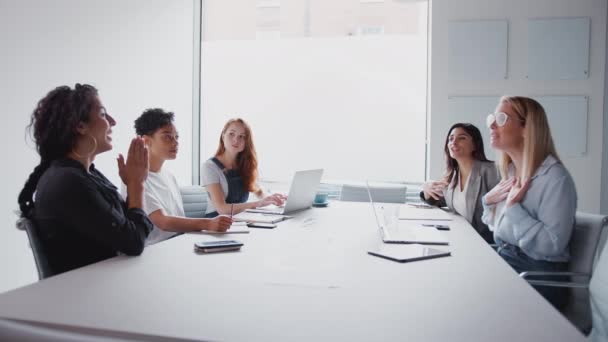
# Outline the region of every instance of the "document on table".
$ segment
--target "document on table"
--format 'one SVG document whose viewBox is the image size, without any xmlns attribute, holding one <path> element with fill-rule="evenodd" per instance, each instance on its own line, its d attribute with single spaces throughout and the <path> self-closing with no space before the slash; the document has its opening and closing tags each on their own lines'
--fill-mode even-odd
<svg viewBox="0 0 608 342">
<path fill-rule="evenodd" d="M 454 219 L 446 212 L 438 208 L 427 208 L 415 207 L 405 204 L 400 206 L 399 211 L 399 219 L 404 220 L 418 220 L 441 221 L 450 221 Z"/>
<path fill-rule="evenodd" d="M 254 222 L 269 223 L 276 223 L 284 220 L 289 218 L 290 216 L 275 214 L 266 213 L 246 212 L 242 212 L 232 217 L 234 221 Z"/>
<path fill-rule="evenodd" d="M 228 230 L 224 232 L 214 231 L 205 230 L 201 230 L 200 233 L 205 234 L 214 235 L 235 234 L 246 234 L 250 233 L 250 228 L 249 230 L 245 222 L 233 222 L 231 226 Z"/>
<path fill-rule="evenodd" d="M 250 230 L 248 229 L 235 229 L 231 228 L 228 230 L 223 232 L 217 231 L 213 231 L 203 230 L 199 232 L 203 234 L 213 235 L 217 235 L 234 234 L 246 234 L 250 233 Z"/>
</svg>

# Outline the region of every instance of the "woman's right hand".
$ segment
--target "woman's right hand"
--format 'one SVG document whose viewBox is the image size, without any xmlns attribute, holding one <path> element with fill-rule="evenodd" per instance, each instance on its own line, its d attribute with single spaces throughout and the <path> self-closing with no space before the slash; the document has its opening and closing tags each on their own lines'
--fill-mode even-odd
<svg viewBox="0 0 608 342">
<path fill-rule="evenodd" d="M 439 200 L 442 196 L 443 198 L 443 192 L 448 185 L 448 183 L 444 181 L 430 181 L 423 184 L 422 188 L 424 195 L 427 200 L 431 198 L 431 197 L 436 200 Z"/>
<path fill-rule="evenodd" d="M 233 219 L 228 216 L 224 215 L 220 215 L 208 221 L 210 221 L 207 228 L 205 229 L 211 231 L 224 232 L 230 228 L 232 224 L 233 220 Z"/>
<path fill-rule="evenodd" d="M 506 199 L 515 181 L 515 177 L 511 177 L 511 178 L 503 180 L 500 182 L 491 190 L 484 196 L 485 201 L 487 205 L 494 205 L 501 202 Z"/>
<path fill-rule="evenodd" d="M 287 197 L 281 194 L 276 193 L 266 197 L 259 201 L 259 207 L 262 207 L 273 204 L 277 206 L 280 206 L 284 204 L 286 198 Z"/>
<path fill-rule="evenodd" d="M 141 137 L 137 137 L 132 140 L 129 148 L 126 163 L 122 154 L 120 154 L 117 160 L 119 172 L 121 179 L 125 185 L 136 184 L 143 184 L 147 177 L 149 168 L 148 150 L 144 143 L 143 139 Z"/>
</svg>

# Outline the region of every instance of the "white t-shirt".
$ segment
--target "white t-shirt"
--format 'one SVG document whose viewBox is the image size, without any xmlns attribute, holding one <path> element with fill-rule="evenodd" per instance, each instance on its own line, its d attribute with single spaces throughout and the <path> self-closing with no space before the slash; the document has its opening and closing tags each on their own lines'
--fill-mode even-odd
<svg viewBox="0 0 608 342">
<path fill-rule="evenodd" d="M 453 193 L 453 206 L 455 211 L 462 216 L 466 216 L 467 207 L 466 198 L 466 194 L 469 182 L 470 173 L 465 182 L 464 188 L 461 192 L 460 187 L 460 176 Z"/>
<path fill-rule="evenodd" d="M 201 164 L 201 185 L 205 187 L 212 184 L 220 184 L 222 190 L 224 194 L 225 199 L 228 194 L 229 190 L 227 178 L 222 169 L 220 169 L 210 158 Z M 217 211 L 213 204 L 212 200 L 210 199 L 207 204 L 207 206 L 205 214 L 208 214 Z M 248 201 L 250 202 L 256 200 L 256 196 L 252 196 L 251 192 Z M 259 182 L 256 183 L 257 188 L 261 188 Z"/>
<path fill-rule="evenodd" d="M 183 201 L 177 181 L 173 174 L 161 168 L 160 172 L 154 172 L 150 171 L 144 185 L 144 212 L 148 215 L 158 210 L 163 210 L 164 214 L 170 216 L 185 217 L 183 206 Z M 150 245 L 165 240 L 178 234 L 177 232 L 164 231 L 156 226 L 147 238 L 146 245 Z"/>
<path fill-rule="evenodd" d="M 226 177 L 222 170 L 210 159 L 209 159 L 201 164 L 201 185 L 205 187 L 212 184 L 220 184 L 220 185 L 225 197 L 228 193 L 228 182 Z M 207 206 L 205 214 L 208 214 L 216 211 L 217 210 L 214 206 L 212 201 L 208 200 Z"/>
</svg>

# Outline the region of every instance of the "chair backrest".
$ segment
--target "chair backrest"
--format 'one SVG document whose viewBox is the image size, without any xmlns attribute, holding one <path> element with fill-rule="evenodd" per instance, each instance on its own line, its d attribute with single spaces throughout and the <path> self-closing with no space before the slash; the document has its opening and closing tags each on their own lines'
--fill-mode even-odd
<svg viewBox="0 0 608 342">
<path fill-rule="evenodd" d="M 39 237 L 39 233 L 36 225 L 33 220 L 23 217 L 17 221 L 16 227 L 20 229 L 26 231 L 30 245 L 34 258 L 38 273 L 39 280 L 52 276 L 55 274 L 52 270 L 49 264 L 48 260 L 47 255 Z"/>
<path fill-rule="evenodd" d="M 599 239 L 597 248 L 596 249 L 596 253 L 594 262 L 594 266 L 595 268 L 599 261 L 599 258 L 603 252 L 606 244 L 606 240 L 608 239 L 608 228 L 603 228 L 601 234 L 600 239 Z"/>
<path fill-rule="evenodd" d="M 372 198 L 374 202 L 385 203 L 406 203 L 407 187 L 408 186 L 400 184 L 393 185 L 370 185 L 369 187 Z M 343 184 L 340 197 L 340 201 L 363 202 L 370 202 L 369 196 L 366 185 Z"/>
<path fill-rule="evenodd" d="M 180 190 L 183 201 L 184 209 L 186 217 L 193 218 L 203 218 L 207 207 L 208 199 L 208 195 L 204 187 L 197 185 L 193 185 L 187 186 L 180 187 Z"/>
<path fill-rule="evenodd" d="M 575 225 L 570 242 L 570 248 L 571 258 L 569 266 L 570 271 L 591 274 L 593 269 L 594 262 L 596 258 L 596 250 L 602 234 L 603 227 L 608 221 L 608 217 L 603 215 L 592 214 L 580 212 L 576 212 Z"/>
<path fill-rule="evenodd" d="M 571 257 L 568 269 L 572 272 L 579 272 L 591 275 L 593 271 L 594 263 L 596 259 L 596 252 L 602 233 L 604 227 L 607 221 L 608 217 L 601 215 L 578 212 L 576 212 L 575 225 L 570 242 L 570 249 Z M 572 288 L 570 291 L 570 296 L 568 304 L 563 313 L 584 333 L 588 332 L 591 327 L 591 309 L 589 303 L 589 289 L 585 288 Z M 578 278 L 573 276 L 572 281 L 585 282 L 589 279 L 585 277 Z"/>
<path fill-rule="evenodd" d="M 592 329 L 589 340 L 593 342 L 608 341 L 608 249 L 605 244 L 599 254 L 599 258 L 597 263 L 589 286 L 592 317 Z"/>
</svg>

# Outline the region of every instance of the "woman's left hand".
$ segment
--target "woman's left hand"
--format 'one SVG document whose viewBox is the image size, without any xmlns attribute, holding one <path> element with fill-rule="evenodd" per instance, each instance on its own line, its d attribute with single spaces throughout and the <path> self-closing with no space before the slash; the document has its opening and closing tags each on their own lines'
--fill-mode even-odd
<svg viewBox="0 0 608 342">
<path fill-rule="evenodd" d="M 511 188 L 508 194 L 506 203 L 507 207 L 510 207 L 517 203 L 521 202 L 527 191 L 530 185 L 531 179 L 526 180 L 522 185 L 520 178 L 516 178 L 515 182 Z"/>
</svg>

